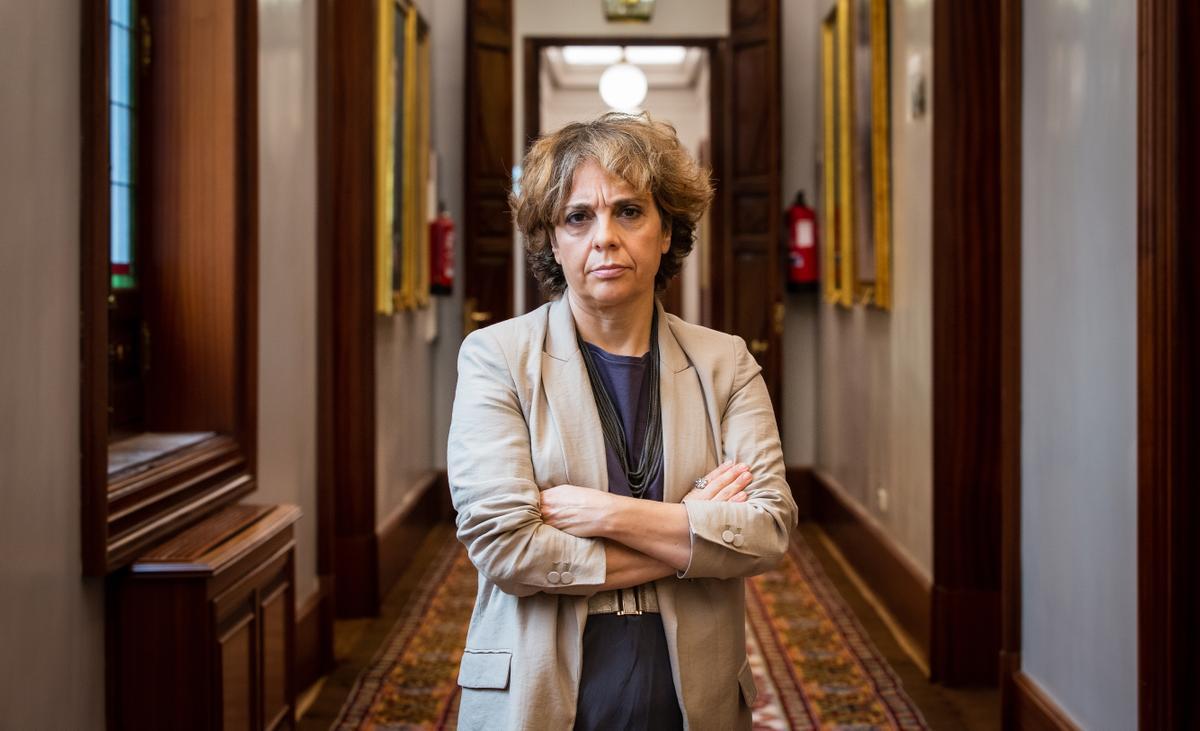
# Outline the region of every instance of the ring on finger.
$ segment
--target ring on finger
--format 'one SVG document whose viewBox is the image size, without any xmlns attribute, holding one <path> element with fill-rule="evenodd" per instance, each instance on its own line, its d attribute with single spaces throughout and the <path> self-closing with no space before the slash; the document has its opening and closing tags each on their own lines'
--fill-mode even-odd
<svg viewBox="0 0 1200 731">
<path fill-rule="evenodd" d="M 694 489 L 702 491 L 707 487 L 709 481 L 706 477 L 702 477 L 697 479 L 693 483 Z"/>
</svg>

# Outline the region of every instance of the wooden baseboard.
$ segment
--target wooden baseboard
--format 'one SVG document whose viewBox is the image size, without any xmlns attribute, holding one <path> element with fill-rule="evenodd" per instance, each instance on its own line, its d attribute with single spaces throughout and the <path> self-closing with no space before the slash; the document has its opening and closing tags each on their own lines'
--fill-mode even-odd
<svg viewBox="0 0 1200 731">
<path fill-rule="evenodd" d="M 378 596 L 383 598 L 409 566 L 415 553 L 432 527 L 449 519 L 451 513 L 447 478 L 445 471 L 434 471 L 419 482 L 405 500 L 393 511 L 377 529 L 376 542 L 378 549 Z"/>
<path fill-rule="evenodd" d="M 812 517 L 811 504 L 811 499 L 815 477 L 811 467 L 794 467 L 786 467 L 786 479 L 791 489 L 794 500 L 797 506 L 799 520 L 808 520 Z"/>
<path fill-rule="evenodd" d="M 298 693 L 309 687 L 325 674 L 332 671 L 334 665 L 333 642 L 334 602 L 332 587 L 332 577 L 319 577 L 318 589 L 296 610 L 295 647 L 295 675 Z"/>
<path fill-rule="evenodd" d="M 933 634 L 931 665 L 933 671 L 931 679 L 953 685 L 996 685 L 998 678 L 998 666 L 995 649 L 1000 646 L 1000 607 L 996 590 L 954 590 L 935 585 L 933 592 L 932 626 L 946 630 Z"/>
<path fill-rule="evenodd" d="M 1004 727 L 1024 731 L 1080 731 L 1080 727 L 1027 675 L 1018 670 L 1006 676 L 1003 682 L 1011 687 L 1011 714 L 1004 719 Z"/>
<path fill-rule="evenodd" d="M 811 518 L 820 525 L 855 571 L 867 584 L 911 641 L 926 666 L 930 655 L 932 604 L 932 585 L 888 536 L 881 531 L 859 506 L 849 500 L 820 472 L 810 470 L 811 479 L 808 484 Z"/>
</svg>

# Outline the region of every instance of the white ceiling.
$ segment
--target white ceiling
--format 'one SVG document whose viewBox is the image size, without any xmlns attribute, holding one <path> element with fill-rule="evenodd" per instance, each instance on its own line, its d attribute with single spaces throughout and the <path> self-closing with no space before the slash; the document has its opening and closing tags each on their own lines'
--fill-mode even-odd
<svg viewBox="0 0 1200 731">
<path fill-rule="evenodd" d="M 564 57 L 562 47 L 550 47 L 543 50 L 542 63 L 553 88 L 561 90 L 596 90 L 601 75 L 608 65 L 604 63 L 584 65 L 567 63 Z M 707 52 L 704 48 L 690 47 L 685 50 L 682 62 L 666 64 L 654 63 L 643 63 L 637 64 L 646 74 L 649 87 L 653 89 L 686 89 L 695 86 Z M 632 48 L 654 48 L 652 45 Z M 629 54 L 636 58 L 636 49 Z"/>
</svg>

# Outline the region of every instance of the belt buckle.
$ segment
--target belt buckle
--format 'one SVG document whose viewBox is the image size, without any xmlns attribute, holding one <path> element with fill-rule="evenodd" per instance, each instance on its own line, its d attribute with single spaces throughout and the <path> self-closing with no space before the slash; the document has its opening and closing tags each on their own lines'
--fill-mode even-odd
<svg viewBox="0 0 1200 731">
<path fill-rule="evenodd" d="M 617 598 L 618 608 L 616 614 L 619 616 L 637 616 L 643 614 L 638 597 L 638 591 L 636 588 L 629 591 L 634 597 L 634 608 L 627 610 L 624 605 L 625 590 L 617 590 Z"/>
</svg>

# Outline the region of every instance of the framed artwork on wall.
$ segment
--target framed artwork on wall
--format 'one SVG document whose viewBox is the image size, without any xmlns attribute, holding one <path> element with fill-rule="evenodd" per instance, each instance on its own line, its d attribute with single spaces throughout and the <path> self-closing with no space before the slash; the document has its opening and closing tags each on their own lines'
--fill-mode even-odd
<svg viewBox="0 0 1200 731">
<path fill-rule="evenodd" d="M 429 284 L 428 259 L 428 235 L 430 131 L 429 38 L 428 28 L 411 3 L 394 0 L 378 0 L 376 69 L 375 214 L 376 313 L 387 315 L 427 305 Z"/>
<path fill-rule="evenodd" d="M 844 199 L 849 198 L 848 214 L 842 217 L 849 243 L 848 261 L 854 300 L 884 309 L 890 309 L 891 298 L 890 81 L 890 36 L 887 0 L 839 0 L 838 9 L 840 52 L 839 109 L 844 119 L 840 140 L 847 145 L 840 158 L 845 164 Z"/>
<path fill-rule="evenodd" d="M 823 257 L 825 261 L 822 290 L 825 301 L 849 307 L 852 303 L 853 288 L 849 286 L 851 270 L 847 256 L 850 252 L 846 244 L 849 239 L 843 235 L 842 217 L 847 209 L 847 201 L 843 200 L 843 184 L 844 175 L 841 159 L 842 116 L 839 101 L 840 62 L 838 50 L 838 10 L 835 6 L 822 22 L 821 34 L 822 124 L 823 174 L 822 181 L 822 211 L 825 234 Z"/>
</svg>

